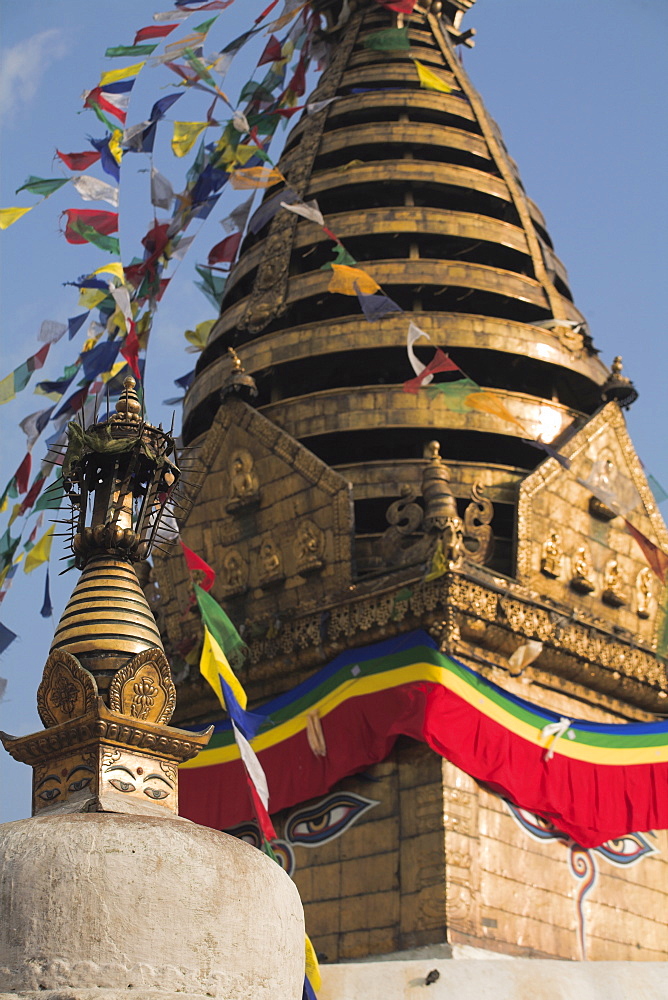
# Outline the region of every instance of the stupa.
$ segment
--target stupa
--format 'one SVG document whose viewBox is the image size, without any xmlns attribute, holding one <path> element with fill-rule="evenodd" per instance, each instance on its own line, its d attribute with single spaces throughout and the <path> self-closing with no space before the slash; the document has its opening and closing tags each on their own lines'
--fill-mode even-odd
<svg viewBox="0 0 668 1000">
<path fill-rule="evenodd" d="M 461 21 L 473 0 L 416 0 L 412 13 L 398 14 L 376 0 L 322 0 L 330 58 L 308 102 L 321 102 L 291 130 L 278 166 L 288 181 L 268 189 L 259 210 L 267 221 L 247 235 L 184 406 L 184 441 L 200 488 L 182 538 L 217 572 L 214 590 L 250 646 L 243 681 L 253 704 L 285 698 L 332 660 L 423 629 L 450 655 L 495 683 L 511 697 L 527 697 L 567 720 L 581 716 L 595 723 L 650 721 L 666 713 L 668 682 L 660 644 L 665 585 L 653 574 L 626 521 L 659 552 L 668 552 L 668 535 L 628 434 L 623 411 L 638 395 L 617 358 L 610 370 L 599 357 L 538 207 L 530 199 L 501 136 L 459 60 L 456 47 L 472 43 Z M 667 833 L 650 830 L 586 851 L 538 814 L 518 809 L 424 746 L 402 736 L 376 764 L 348 777 L 317 799 L 304 795 L 274 816 L 284 860 L 301 890 L 310 935 L 325 962 L 419 953 L 442 958 L 465 953 L 547 959 L 666 960 Z M 182 673 L 178 718 L 189 725 L 218 721 L 221 715 L 196 667 L 202 628 L 188 609 L 191 579 L 176 551 L 155 561 L 158 618 Z M 207 811 L 213 826 L 223 823 L 225 790 L 215 768 L 226 760 L 223 743 L 182 771 L 191 816 Z M 456 406 L 442 390 L 406 392 L 403 384 L 430 361 L 438 345 L 480 393 L 479 405 Z M 369 323 L 355 296 L 328 291 L 340 246 L 399 308 Z M 363 737 L 313 717 L 308 745 L 321 756 Z M 316 199 L 331 234 L 279 207 L 289 189 L 293 201 Z M 398 28 L 407 44 L 381 51 L 372 38 Z M 421 86 L 420 66 L 443 82 L 440 90 Z M 250 812 L 231 832 L 253 839 Z"/>
<path fill-rule="evenodd" d="M 62 476 L 73 510 L 73 552 L 82 573 L 56 630 L 36 699 L 44 731 L 18 738 L 0 734 L 8 753 L 33 768 L 33 817 L 0 827 L 0 996 L 114 1000 L 134 990 L 143 997 L 242 1000 L 263 996 L 299 1000 L 304 976 L 303 912 L 293 883 L 272 860 L 235 839 L 178 818 L 178 765 L 197 754 L 208 742 L 210 731 L 193 733 L 168 726 L 175 704 L 175 689 L 156 623 L 137 579 L 134 563 L 149 556 L 179 476 L 170 435 L 146 422 L 130 377 L 113 416 L 88 428 L 72 423 Z M 276 947 L 272 960 L 256 941 L 270 933 Z"/>
</svg>

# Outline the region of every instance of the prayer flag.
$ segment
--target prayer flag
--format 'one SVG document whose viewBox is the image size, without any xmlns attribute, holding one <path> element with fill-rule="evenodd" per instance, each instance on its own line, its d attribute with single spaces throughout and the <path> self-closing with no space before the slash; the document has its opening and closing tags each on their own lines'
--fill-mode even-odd
<svg viewBox="0 0 668 1000">
<path fill-rule="evenodd" d="M 202 619 L 224 652 L 229 661 L 236 658 L 246 651 L 246 646 L 234 625 L 224 610 L 210 594 L 201 586 L 196 583 L 194 589 Z"/>
<path fill-rule="evenodd" d="M 479 391 L 471 394 L 467 400 L 469 408 L 481 412 L 496 416 L 507 422 L 511 423 L 516 426 L 525 434 L 527 429 L 521 422 L 512 415 L 505 405 L 498 397 L 491 393 L 486 391 Z"/>
<path fill-rule="evenodd" d="M 55 528 L 54 524 L 42 537 L 38 543 L 31 549 L 26 558 L 24 566 L 24 572 L 29 573 L 48 560 L 50 556 L 51 549 Z"/>
<path fill-rule="evenodd" d="M 104 211 L 80 209 L 65 210 L 62 214 L 68 217 L 65 233 L 65 237 L 68 242 L 74 244 L 83 244 L 89 241 L 88 237 L 83 235 L 80 227 L 91 229 L 94 233 L 107 235 L 118 231 L 118 213 Z"/>
<path fill-rule="evenodd" d="M 415 6 L 416 0 L 377 0 L 378 3 L 387 10 L 393 11 L 396 13 L 411 14 L 413 11 Z"/>
<path fill-rule="evenodd" d="M 450 93 L 453 88 L 446 83 L 443 79 L 427 67 L 417 60 L 413 60 L 416 67 L 420 83 L 423 88 L 437 91 L 445 93 Z"/>
<path fill-rule="evenodd" d="M 23 190 L 27 190 L 31 193 L 40 195 L 47 197 L 69 182 L 70 178 L 60 179 L 43 179 L 30 175 L 22 186 L 17 189 L 15 193 L 18 193 Z"/>
<path fill-rule="evenodd" d="M 0 209 L 0 229 L 7 229 L 27 213 L 32 210 L 32 206 L 27 208 L 13 207 Z"/>
<path fill-rule="evenodd" d="M 53 411 L 54 407 L 35 412 L 25 417 L 19 424 L 20 427 L 26 435 L 27 439 L 27 448 L 30 451 L 44 428 L 47 424 Z"/>
<path fill-rule="evenodd" d="M 358 268 L 343 265 L 331 264 L 333 273 L 328 286 L 329 292 L 355 296 L 357 293 L 356 285 L 363 294 L 371 294 L 381 289 L 378 283 L 366 272 Z"/>
<path fill-rule="evenodd" d="M 317 955 L 309 936 L 305 934 L 305 972 L 307 979 L 312 987 L 316 992 L 320 990 L 322 985 L 321 976 Z"/>
<path fill-rule="evenodd" d="M 184 555 L 187 567 L 191 573 L 200 572 L 204 573 L 204 578 L 198 586 L 203 590 L 208 592 L 212 587 L 216 577 L 215 571 L 198 555 L 190 549 L 181 541 L 181 545 Z"/>
<path fill-rule="evenodd" d="M 321 227 L 325 225 L 324 219 L 316 200 L 305 203 L 301 202 L 289 203 L 282 201 L 280 206 L 286 209 L 315 223 Z"/>
<path fill-rule="evenodd" d="M 53 608 L 51 600 L 50 591 L 49 569 L 47 565 L 43 603 L 40 613 L 41 617 L 46 618 L 50 617 L 53 613 Z"/>
<path fill-rule="evenodd" d="M 403 28 L 390 28 L 374 32 L 366 37 L 363 42 L 364 47 L 371 50 L 391 52 L 400 51 L 410 51 L 411 45 L 408 34 L 408 29 L 405 25 Z"/>
<path fill-rule="evenodd" d="M 648 481 L 656 502 L 659 505 L 668 499 L 668 494 L 666 491 L 653 475 L 649 474 L 648 477 Z"/>
<path fill-rule="evenodd" d="M 128 79 L 137 76 L 145 64 L 145 60 L 123 68 L 106 72 L 101 75 L 99 85 L 101 87 L 119 81 Z"/>
<path fill-rule="evenodd" d="M 244 767 L 244 772 L 248 789 L 250 794 L 254 813 L 259 825 L 264 838 L 268 841 L 277 839 L 277 835 L 267 811 L 259 796 L 254 784 Z"/>
<path fill-rule="evenodd" d="M 238 190 L 260 188 L 266 188 L 285 180 L 281 172 L 276 168 L 261 166 L 254 166 L 233 171 L 231 175 L 231 183 L 234 188 Z"/>
<path fill-rule="evenodd" d="M 67 325 L 51 320 L 44 320 L 41 325 L 38 336 L 38 340 L 43 343 L 57 343 L 67 331 Z"/>
<path fill-rule="evenodd" d="M 87 381 L 91 382 L 100 374 L 109 370 L 115 361 L 122 343 L 118 340 L 108 340 L 97 345 L 90 350 L 82 354 L 81 358 L 84 375 Z"/>
<path fill-rule="evenodd" d="M 246 693 L 230 666 L 229 662 L 220 645 L 205 624 L 204 629 L 204 638 L 200 662 L 200 673 L 209 683 L 219 700 L 223 708 L 227 708 L 228 712 L 232 713 L 226 703 L 221 681 L 225 683 L 230 693 L 230 704 L 234 701 L 244 710 L 247 703 Z"/>
<path fill-rule="evenodd" d="M 653 543 L 641 532 L 632 525 L 629 521 L 625 519 L 626 528 L 637 543 L 641 549 L 650 567 L 662 583 L 665 583 L 668 570 L 668 555 L 660 549 Z"/>
<path fill-rule="evenodd" d="M 27 492 L 30 475 L 32 462 L 31 454 L 28 450 L 19 466 L 15 474 L 15 479 L 18 492 L 20 495 Z"/>
<path fill-rule="evenodd" d="M 479 385 L 467 377 L 453 382 L 440 383 L 428 387 L 429 398 L 440 398 L 446 407 L 454 412 L 464 413 L 470 410 L 468 399 L 472 393 L 476 392 L 480 389 Z"/>
<path fill-rule="evenodd" d="M 269 797 L 269 791 L 265 773 L 255 752 L 246 738 L 232 720 L 232 727 L 237 746 L 246 771 L 251 780 L 264 809 L 268 811 Z"/>
<path fill-rule="evenodd" d="M 227 275 L 216 275 L 202 265 L 195 268 L 202 279 L 200 282 L 195 282 L 196 287 L 200 289 L 202 292 L 216 309 L 220 310 L 221 305 L 227 281 Z"/>
<path fill-rule="evenodd" d="M 141 372 L 139 366 L 138 351 L 139 353 L 139 343 L 137 334 L 135 324 L 131 322 L 130 329 L 121 346 L 120 353 L 129 365 L 138 381 L 141 381 Z"/>
<path fill-rule="evenodd" d="M 150 113 L 149 118 L 151 122 L 161 120 L 164 116 L 167 110 L 172 107 L 175 102 L 183 96 L 182 92 L 177 94 L 171 94 L 164 97 L 155 102 Z"/>
<path fill-rule="evenodd" d="M 178 27 L 180 23 L 169 24 L 149 26 L 140 29 L 136 32 L 134 40 L 134 46 L 148 39 L 165 37 Z"/>
<path fill-rule="evenodd" d="M 282 58 L 281 44 L 279 40 L 272 34 L 268 41 L 257 65 L 259 67 L 266 64 L 276 62 Z"/>
<path fill-rule="evenodd" d="M 12 631 L 0 622 L 0 654 L 4 653 L 6 650 L 17 637 L 17 634 Z"/>
<path fill-rule="evenodd" d="M 358 263 L 355 259 L 345 248 L 342 244 L 336 242 L 333 248 L 334 257 L 334 261 L 328 262 L 322 266 L 321 270 L 330 270 L 334 264 L 354 267 Z M 332 239 L 337 240 L 335 235 L 326 230 Z"/>
<path fill-rule="evenodd" d="M 91 152 L 87 151 L 78 153 L 66 153 L 56 150 L 57 155 L 65 164 L 70 169 L 76 171 L 81 171 L 85 170 L 99 160 L 101 155 L 100 152 Z"/>
<path fill-rule="evenodd" d="M 410 393 L 417 393 L 429 376 L 439 372 L 452 371 L 460 371 L 459 367 L 449 358 L 449 356 L 437 348 L 431 362 L 422 369 L 421 373 L 414 378 L 403 383 L 403 390 Z"/>
<path fill-rule="evenodd" d="M 227 237 L 213 247 L 210 251 L 208 257 L 208 263 L 210 266 L 217 263 L 234 261 L 242 239 L 242 232 L 237 232 Z"/>
<path fill-rule="evenodd" d="M 151 205 L 168 210 L 171 206 L 174 199 L 174 192 L 170 181 L 153 166 L 151 168 Z"/>
<path fill-rule="evenodd" d="M 110 47 L 105 50 L 105 56 L 109 58 L 120 57 L 130 57 L 147 55 L 151 55 L 158 46 L 158 42 L 154 44 L 137 44 L 129 46 L 116 46 Z"/>
<path fill-rule="evenodd" d="M 400 306 L 390 298 L 382 293 L 376 294 L 365 294 L 359 290 L 359 286 L 355 282 L 355 290 L 357 294 L 359 302 L 366 319 L 371 322 L 378 321 L 395 312 L 403 312 Z"/>
<path fill-rule="evenodd" d="M 205 348 L 212 328 L 217 320 L 207 320 L 197 325 L 194 330 L 186 330 L 184 335 L 192 346 L 189 350 L 199 352 Z"/>
<path fill-rule="evenodd" d="M 208 122 L 174 122 L 174 128 L 172 142 L 172 150 L 177 157 L 181 158 L 188 153 L 203 130 L 207 128 L 209 124 Z"/>
<path fill-rule="evenodd" d="M 72 183 L 82 198 L 87 201 L 96 200 L 104 200 L 114 207 L 118 207 L 119 201 L 119 189 L 103 181 L 88 175 L 72 178 Z"/>
</svg>

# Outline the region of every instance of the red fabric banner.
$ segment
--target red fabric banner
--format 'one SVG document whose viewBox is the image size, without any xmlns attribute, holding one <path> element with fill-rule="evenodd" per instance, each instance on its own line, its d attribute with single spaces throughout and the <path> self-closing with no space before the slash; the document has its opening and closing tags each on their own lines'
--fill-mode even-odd
<svg viewBox="0 0 668 1000">
<path fill-rule="evenodd" d="M 97 151 L 86 151 L 78 153 L 66 153 L 56 150 L 57 155 L 65 164 L 69 169 L 77 171 L 82 171 L 87 169 L 101 158 L 101 153 Z"/>
<path fill-rule="evenodd" d="M 211 590 L 216 577 L 215 571 L 198 555 L 189 548 L 181 541 L 180 543 L 183 551 L 187 566 L 190 571 L 200 571 L 204 573 L 204 580 L 198 584 L 206 591 Z"/>
<path fill-rule="evenodd" d="M 97 210 L 77 209 L 65 210 L 62 214 L 67 216 L 67 223 L 65 233 L 65 237 L 70 244 L 86 244 L 88 240 L 74 229 L 78 223 L 92 227 L 98 234 L 107 235 L 118 231 L 118 213 Z"/>
<path fill-rule="evenodd" d="M 235 258 L 242 239 L 242 232 L 237 232 L 227 237 L 213 247 L 210 251 L 208 257 L 208 264 L 212 265 L 223 262 L 233 262 Z"/>
<path fill-rule="evenodd" d="M 404 391 L 415 394 L 417 394 L 425 379 L 431 374 L 448 371 L 460 371 L 459 367 L 442 351 L 437 348 L 433 359 L 418 376 L 403 383 L 403 387 Z"/>
</svg>

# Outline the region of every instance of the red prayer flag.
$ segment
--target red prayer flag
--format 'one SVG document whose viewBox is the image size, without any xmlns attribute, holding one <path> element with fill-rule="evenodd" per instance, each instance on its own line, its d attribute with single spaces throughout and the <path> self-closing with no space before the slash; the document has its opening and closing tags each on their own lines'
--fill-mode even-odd
<svg viewBox="0 0 668 1000">
<path fill-rule="evenodd" d="M 30 372 L 41 369 L 45 362 L 51 346 L 51 343 L 47 343 L 34 355 L 27 359 L 27 365 Z"/>
<path fill-rule="evenodd" d="M 92 227 L 98 234 L 107 235 L 118 231 L 118 213 L 97 210 L 75 209 L 65 210 L 62 214 L 67 216 L 67 223 L 65 233 L 66 240 L 72 244 L 84 244 L 89 241 L 72 227 L 78 224 Z"/>
<path fill-rule="evenodd" d="M 627 530 L 638 544 L 642 551 L 650 567 L 660 580 L 664 584 L 668 570 L 668 555 L 651 542 L 646 536 L 637 529 L 627 520 L 624 520 Z"/>
<path fill-rule="evenodd" d="M 30 509 L 34 504 L 37 499 L 46 480 L 47 476 L 37 476 L 20 506 L 19 515 L 24 514 L 26 510 Z"/>
<path fill-rule="evenodd" d="M 268 7 L 264 9 L 260 15 L 255 19 L 254 23 L 257 24 L 263 20 L 278 4 L 279 0 L 272 0 Z"/>
<path fill-rule="evenodd" d="M 292 92 L 298 96 L 302 96 L 305 92 L 306 87 L 305 72 L 305 65 L 303 59 L 300 59 L 293 76 L 288 86 L 288 90 Z"/>
<path fill-rule="evenodd" d="M 103 110 L 117 118 L 121 124 L 125 124 L 127 116 L 127 112 L 109 101 L 101 87 L 96 87 L 87 94 L 84 104 L 84 108 L 93 108 L 96 104 Z"/>
<path fill-rule="evenodd" d="M 88 151 L 77 153 L 66 153 L 56 150 L 57 155 L 65 164 L 69 169 L 77 171 L 82 171 L 87 169 L 101 158 L 101 153 L 98 151 Z"/>
<path fill-rule="evenodd" d="M 189 548 L 181 541 L 180 543 L 183 551 L 187 566 L 190 571 L 202 571 L 205 575 L 204 580 L 198 584 L 206 591 L 211 590 L 216 577 L 215 571 L 199 556 Z"/>
<path fill-rule="evenodd" d="M 144 27 L 138 30 L 135 36 L 133 44 L 136 45 L 143 41 L 155 38 L 161 38 L 170 34 L 176 28 L 180 26 L 178 22 L 173 24 L 169 24 Z"/>
<path fill-rule="evenodd" d="M 120 349 L 120 353 L 125 359 L 132 370 L 137 380 L 141 382 L 141 375 L 138 363 L 139 341 L 137 336 L 135 323 L 131 321 L 131 328 L 124 341 Z"/>
<path fill-rule="evenodd" d="M 272 34 L 262 54 L 258 63 L 258 67 L 281 59 L 282 55 L 281 42 Z"/>
<path fill-rule="evenodd" d="M 387 10 L 393 11 L 397 13 L 410 14 L 413 12 L 415 6 L 416 0 L 377 0 L 378 3 Z"/>
<path fill-rule="evenodd" d="M 15 474 L 15 479 L 18 492 L 20 495 L 27 492 L 32 463 L 31 453 L 27 452 Z"/>
<path fill-rule="evenodd" d="M 242 232 L 237 232 L 225 238 L 211 249 L 208 256 L 208 264 L 211 265 L 222 262 L 233 262 L 242 239 Z"/>
<path fill-rule="evenodd" d="M 407 392 L 416 394 L 419 390 L 428 375 L 446 371 L 462 371 L 444 352 L 437 348 L 433 359 L 424 369 L 419 375 L 403 383 L 403 390 Z"/>
<path fill-rule="evenodd" d="M 267 840 L 277 840 L 277 835 L 270 817 L 261 800 L 250 776 L 246 774 L 247 783 L 253 804 L 255 814 L 262 833 Z"/>
</svg>

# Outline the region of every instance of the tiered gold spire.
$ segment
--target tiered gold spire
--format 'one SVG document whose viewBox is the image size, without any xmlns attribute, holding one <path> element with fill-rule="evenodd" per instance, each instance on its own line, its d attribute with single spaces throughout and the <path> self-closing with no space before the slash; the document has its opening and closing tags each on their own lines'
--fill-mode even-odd
<svg viewBox="0 0 668 1000">
<path fill-rule="evenodd" d="M 170 435 L 142 420 L 134 379 L 128 378 L 113 417 L 86 429 L 72 422 L 62 475 L 77 523 L 71 547 L 83 572 L 58 625 L 37 695 L 38 710 L 46 731 L 15 739 L 1 733 L 4 746 L 15 759 L 33 766 L 33 813 L 102 811 L 140 813 L 178 812 L 177 763 L 192 757 L 208 742 L 210 733 L 194 734 L 167 727 L 175 707 L 176 693 L 158 629 L 135 572 L 133 562 L 148 557 L 180 472 L 168 457 L 175 447 Z"/>
<path fill-rule="evenodd" d="M 371 325 L 362 315 L 355 297 L 328 293 L 333 242 L 313 224 L 279 208 L 272 221 L 245 240 L 239 260 L 229 280 L 221 313 L 184 406 L 184 440 L 190 444 L 210 426 L 230 375 L 229 346 L 236 348 L 257 385 L 259 410 L 352 482 L 358 521 L 358 566 L 364 569 L 364 534 L 381 532 L 387 503 L 397 496 L 397 483 L 418 478 L 416 462 L 428 440 L 439 435 L 443 456 L 452 469 L 453 493 L 467 497 L 481 467 L 494 470 L 494 495 L 506 524 L 519 480 L 541 457 L 522 438 L 555 441 L 598 407 L 607 372 L 592 349 L 584 319 L 572 301 L 565 270 L 555 254 L 540 211 L 527 196 L 499 133 L 457 58 L 460 16 L 469 3 L 432 4 L 419 0 L 412 15 L 403 17 L 411 47 L 407 52 L 377 52 L 365 46 L 372 33 L 397 23 L 397 16 L 372 0 L 359 0 L 347 9 L 334 1 L 324 5 L 331 16 L 331 60 L 310 100 L 333 100 L 322 110 L 303 116 L 290 135 L 279 164 L 291 190 L 302 199 L 316 198 L 328 224 L 356 260 L 404 310 Z M 402 392 L 401 383 L 410 375 L 405 349 L 407 328 L 411 319 L 437 344 L 451 349 L 457 364 L 518 420 L 514 424 L 492 413 L 452 412 L 440 401 Z M 452 91 L 443 93 L 420 87 L 415 59 L 437 74 Z M 510 540 L 499 523 L 498 567 L 510 571 Z M 279 203 L 285 191 L 277 185 L 264 198 Z"/>
</svg>

